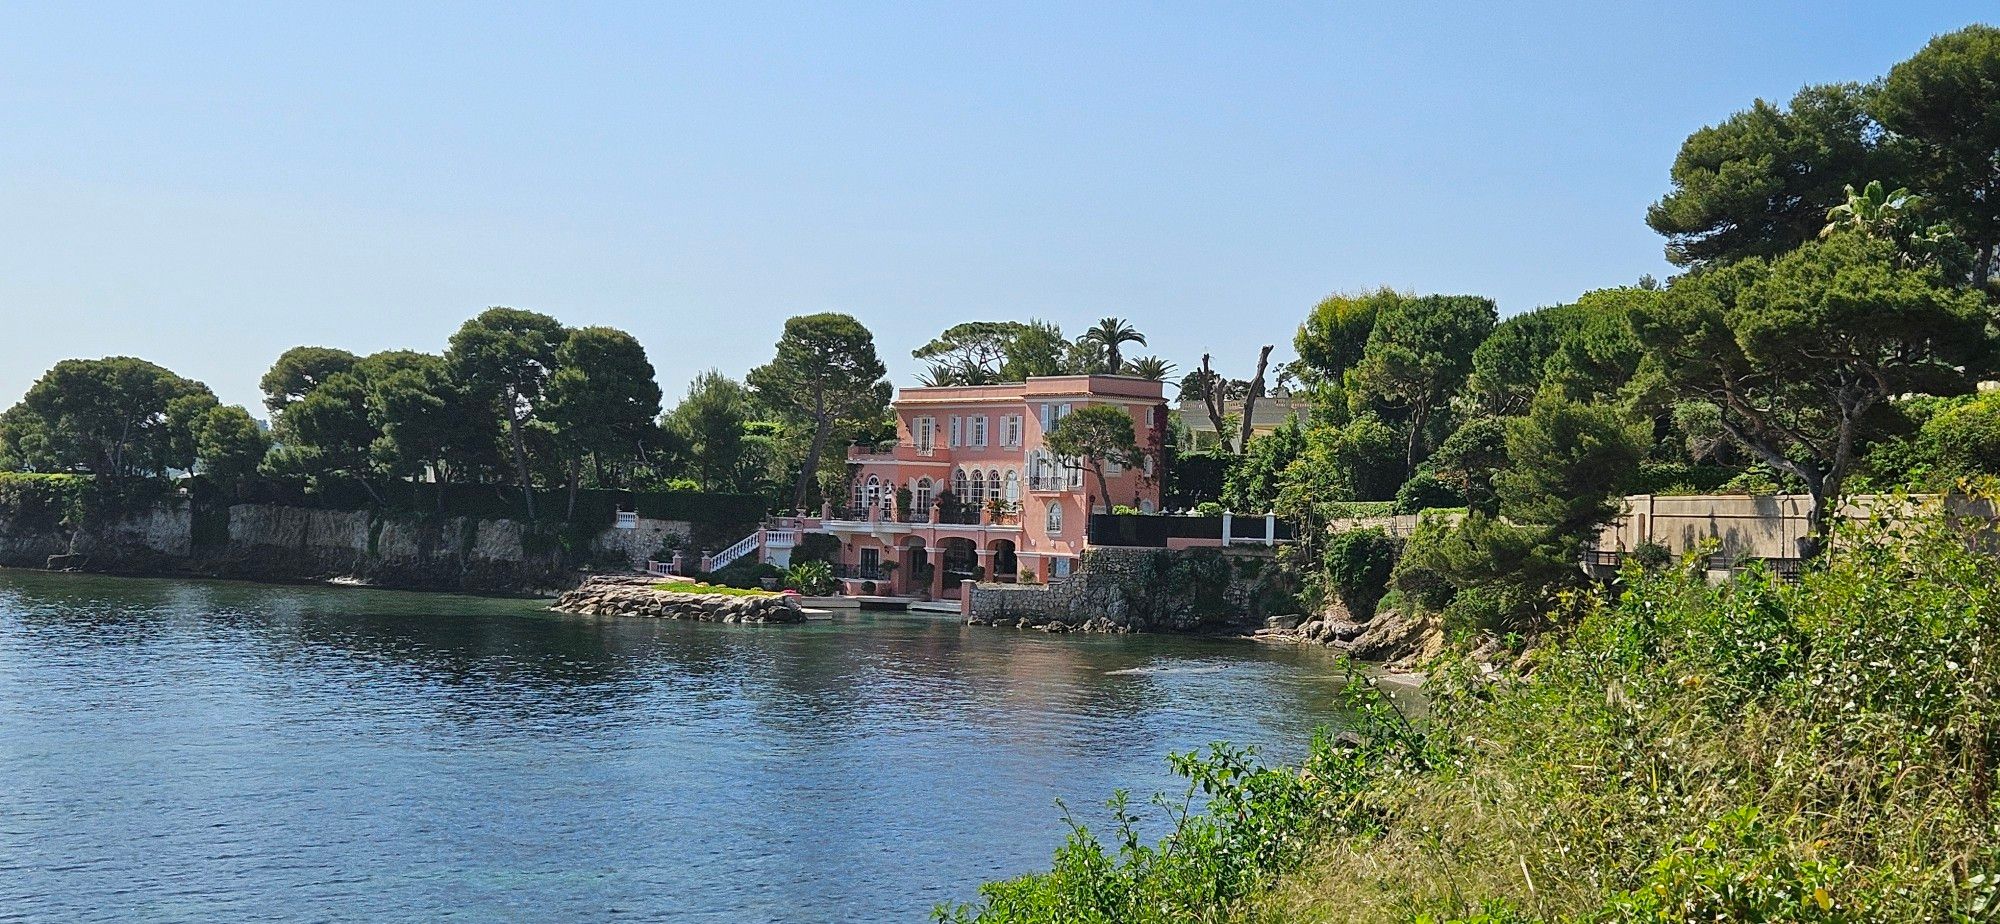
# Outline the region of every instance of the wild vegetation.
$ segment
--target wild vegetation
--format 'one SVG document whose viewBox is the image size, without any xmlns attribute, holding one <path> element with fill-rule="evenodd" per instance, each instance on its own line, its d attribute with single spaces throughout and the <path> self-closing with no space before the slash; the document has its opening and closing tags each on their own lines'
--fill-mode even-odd
<svg viewBox="0 0 2000 924">
<path fill-rule="evenodd" d="M 1389 607 L 1439 614 L 1458 643 L 1428 675 L 1429 712 L 1417 724 L 1387 721 L 1372 697 L 1350 735 L 1317 742 L 1301 768 L 1266 768 L 1227 746 L 1174 759 L 1191 784 L 1186 798 L 1156 800 L 1169 833 L 1149 844 L 1122 794 L 1113 800 L 1108 839 L 1077 822 L 1049 872 L 987 886 L 974 906 L 939 909 L 939 919 L 964 922 L 1173 920 L 1519 922 L 1994 920 L 2000 913 L 1995 636 L 2000 632 L 2000 550 L 1987 527 L 2000 451 L 2000 392 L 1978 390 L 1997 373 L 2000 171 L 2000 29 L 1975 26 L 1936 39 L 1874 84 L 1806 87 L 1785 107 L 1763 102 L 1688 137 L 1671 169 L 1672 189 L 1645 215 L 1684 272 L 1664 284 L 1649 278 L 1499 321 L 1486 300 L 1379 290 L 1326 298 L 1301 324 L 1288 377 L 1309 413 L 1271 433 L 1235 443 L 1206 365 L 1182 385 L 1222 434 L 1210 467 L 1175 482 L 1175 501 L 1270 507 L 1299 522 L 1302 541 L 1288 558 L 1314 605 L 1338 602 L 1358 616 Z M 1795 554 L 1808 564 L 1795 584 L 1756 569 L 1713 587 L 1694 563 L 1634 554 L 1619 580 L 1593 583 L 1576 564 L 1579 552 L 1629 491 L 1807 494 L 1814 528 Z M 1986 505 L 1976 516 L 1840 526 L 1829 512 L 1854 490 L 1939 492 Z M 1406 541 L 1345 527 L 1363 501 L 1406 512 L 1450 508 L 1463 516 L 1427 518 Z"/>
</svg>

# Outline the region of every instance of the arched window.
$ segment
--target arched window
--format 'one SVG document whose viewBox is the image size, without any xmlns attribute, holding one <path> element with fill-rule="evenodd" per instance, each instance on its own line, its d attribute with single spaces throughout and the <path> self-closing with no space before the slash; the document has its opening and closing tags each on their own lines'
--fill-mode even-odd
<svg viewBox="0 0 2000 924">
<path fill-rule="evenodd" d="M 878 505 L 882 498 L 882 488 L 880 480 L 877 476 L 870 475 L 867 480 L 863 507 L 870 507 Z"/>
<path fill-rule="evenodd" d="M 1001 475 L 998 470 L 989 470 L 988 475 L 988 497 L 993 500 L 1002 500 L 1002 488 Z"/>
<path fill-rule="evenodd" d="M 866 507 L 866 499 L 864 483 L 861 479 L 856 478 L 852 485 L 851 507 L 858 510 Z"/>
<path fill-rule="evenodd" d="M 986 481 L 982 472 L 975 469 L 970 474 L 970 492 L 966 499 L 974 509 L 984 505 L 985 499 L 985 489 Z"/>
<path fill-rule="evenodd" d="M 1010 503 L 1017 503 L 1020 498 L 1020 478 L 1018 472 L 1010 469 L 1006 474 L 1005 487 L 1005 500 Z"/>
<path fill-rule="evenodd" d="M 953 482 L 953 490 L 958 502 L 963 503 L 969 498 L 969 482 L 966 470 L 959 469 L 954 473 Z"/>
<path fill-rule="evenodd" d="M 1051 503 L 1048 508 L 1047 515 L 1047 532 L 1052 535 L 1059 534 L 1063 526 L 1062 506 L 1058 503 Z"/>
<path fill-rule="evenodd" d="M 917 511 L 927 512 L 933 504 L 934 485 L 928 477 L 917 479 L 914 493 L 913 504 Z"/>
</svg>

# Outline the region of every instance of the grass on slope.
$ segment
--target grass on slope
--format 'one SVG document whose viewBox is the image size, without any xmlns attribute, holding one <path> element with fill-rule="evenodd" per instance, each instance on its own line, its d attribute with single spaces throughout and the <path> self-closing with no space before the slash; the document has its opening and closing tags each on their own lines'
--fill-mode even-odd
<svg viewBox="0 0 2000 924">
<path fill-rule="evenodd" d="M 1568 629 L 1493 678 L 1461 663 L 1432 675 L 1430 713 L 1420 729 L 1376 719 L 1358 744 L 1321 741 L 1305 767 L 1273 770 L 1208 758 L 1177 758 L 1210 808 L 1178 817 L 1165 841 L 1146 843 L 1115 822 L 1106 841 L 1079 827 L 1057 855 L 1051 872 L 987 886 L 976 906 L 941 911 L 949 920 L 986 922 L 1209 921 L 1355 922 L 1982 921 L 2000 919 L 2000 834 L 1995 766 L 2000 764 L 2000 558 L 1968 548 L 1976 540 L 1940 519 L 1899 528 L 1877 525 L 1843 537 L 1823 567 L 1791 585 L 1757 573 L 1711 588 L 1691 571 L 1629 572 L 1615 594 L 1555 602 Z"/>
</svg>

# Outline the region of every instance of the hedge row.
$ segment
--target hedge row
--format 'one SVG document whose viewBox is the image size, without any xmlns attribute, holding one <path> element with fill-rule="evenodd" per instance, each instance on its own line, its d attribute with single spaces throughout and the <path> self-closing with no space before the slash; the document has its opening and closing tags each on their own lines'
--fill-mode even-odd
<svg viewBox="0 0 2000 924">
<path fill-rule="evenodd" d="M 526 509 L 519 489 L 503 484 L 440 484 L 413 482 L 392 482 L 373 486 L 381 504 L 361 482 L 322 480 L 308 490 L 304 482 L 258 478 L 244 480 L 233 488 L 238 503 L 262 503 L 344 510 L 368 509 L 379 506 L 412 514 L 495 519 L 525 517 Z M 767 510 L 765 498 L 755 495 L 670 491 L 662 492 L 585 489 L 577 493 L 573 524 L 609 525 L 618 510 L 635 510 L 640 517 L 728 525 L 759 522 Z M 568 493 L 562 490 L 537 490 L 534 498 L 539 520 L 562 520 L 568 509 Z"/>
</svg>

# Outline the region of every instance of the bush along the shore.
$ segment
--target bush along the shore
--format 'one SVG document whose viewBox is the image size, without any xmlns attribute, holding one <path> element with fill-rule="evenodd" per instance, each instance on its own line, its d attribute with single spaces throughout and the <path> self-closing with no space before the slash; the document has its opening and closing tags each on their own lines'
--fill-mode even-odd
<svg viewBox="0 0 2000 924">
<path fill-rule="evenodd" d="M 1064 819 L 1071 831 L 1048 872 L 983 885 L 977 904 L 937 907 L 935 917 L 944 924 L 1120 924 L 1228 920 L 1276 876 L 1300 868 L 1316 845 L 1336 836 L 1364 836 L 1379 830 L 1385 819 L 1372 789 L 1383 778 L 1426 766 L 1423 734 L 1357 674 L 1348 691 L 1356 707 L 1349 731 L 1336 737 L 1322 728 L 1300 769 L 1261 766 L 1251 751 L 1219 743 L 1201 751 L 1169 756 L 1170 765 L 1189 784 L 1175 797 L 1156 793 L 1149 805 L 1165 819 L 1170 831 L 1155 844 L 1146 843 L 1140 832 L 1145 820 L 1122 790 L 1107 801 L 1111 824 L 1110 837 L 1101 839 L 1064 807 Z"/>
<path fill-rule="evenodd" d="M 1988 921 L 2000 914 L 2000 709 L 2000 565 L 1991 538 L 1939 519 L 1840 532 L 1822 562 L 1794 584 L 1756 571 L 1712 587 L 1693 561 L 1651 571 L 1631 568 L 1614 595 L 1567 594 L 1549 617 L 1557 627 L 1515 654 L 1491 642 L 1436 669 L 1421 735 L 1378 722 L 1355 729 L 1361 746 L 1345 752 L 1321 745 L 1301 770 L 1254 770 L 1226 749 L 1180 767 L 1211 794 L 1207 811 L 1182 815 L 1159 845 L 1141 844 L 1122 812 L 1110 847 L 1077 827 L 1049 873 L 987 886 L 980 907 L 949 912 L 945 920 L 982 922 L 1174 920 L 1512 922 L 1769 921 Z"/>
</svg>

